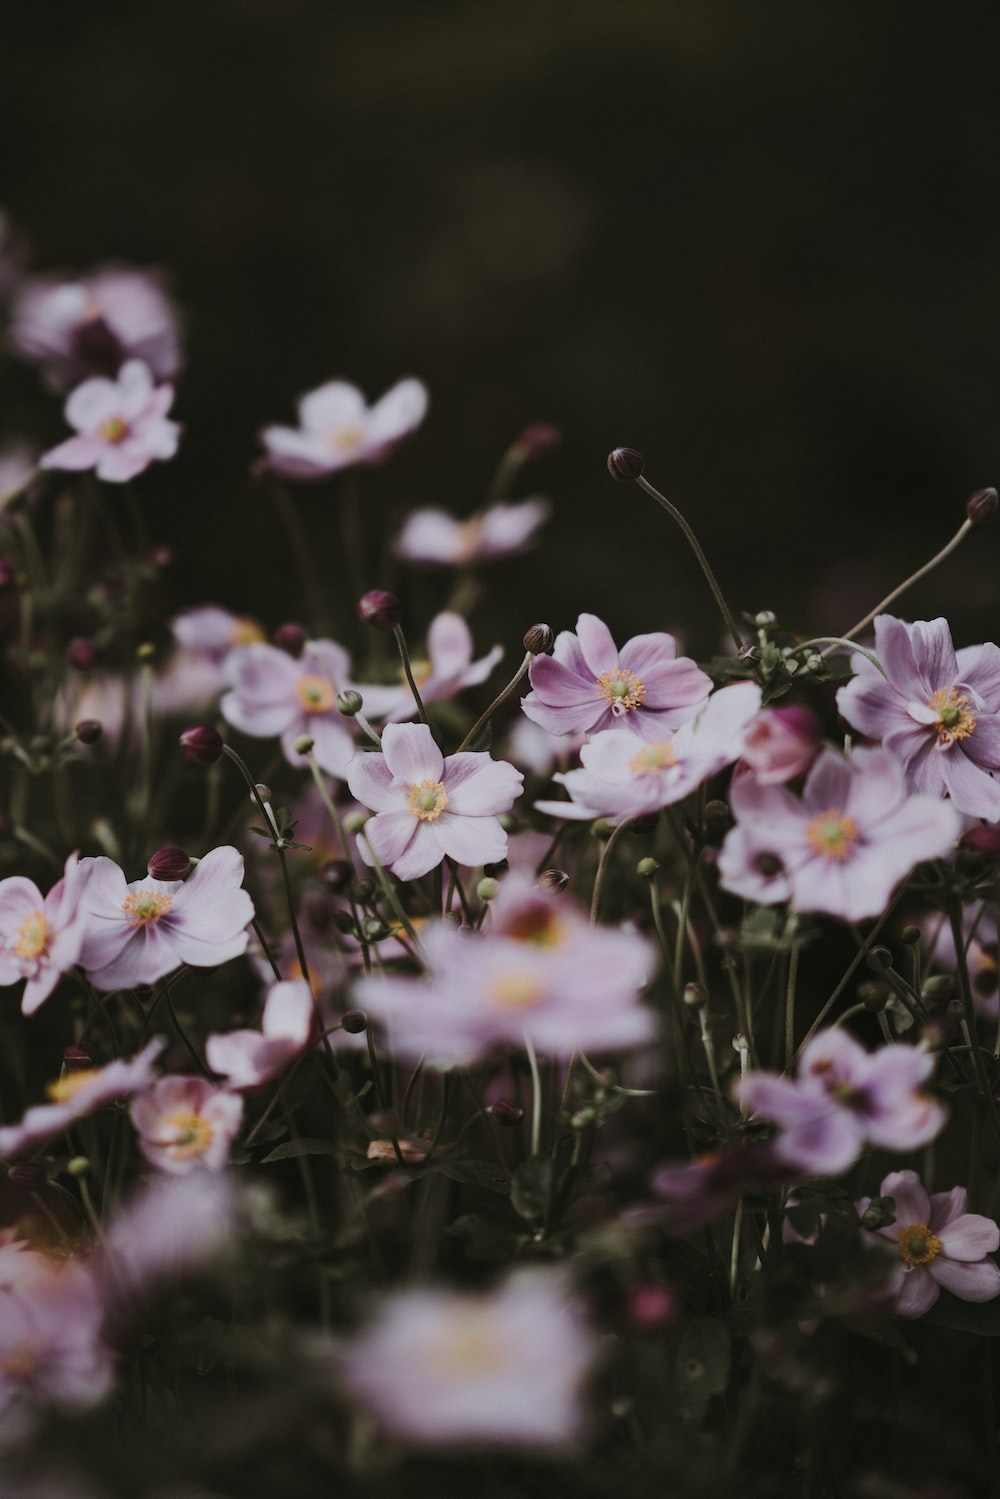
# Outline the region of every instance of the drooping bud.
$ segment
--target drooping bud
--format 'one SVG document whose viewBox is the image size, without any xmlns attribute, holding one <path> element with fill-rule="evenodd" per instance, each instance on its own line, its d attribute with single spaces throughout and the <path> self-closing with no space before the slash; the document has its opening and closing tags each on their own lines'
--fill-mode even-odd
<svg viewBox="0 0 1000 1499">
<path fill-rule="evenodd" d="M 68 663 L 75 669 L 82 672 L 92 671 L 99 661 L 99 651 L 93 640 L 84 636 L 77 636 L 70 640 L 67 651 Z"/>
<path fill-rule="evenodd" d="M 361 694 L 352 689 L 339 692 L 336 701 L 337 710 L 344 716 L 353 717 L 360 712 L 363 706 L 363 699 Z"/>
<path fill-rule="evenodd" d="M 570 876 L 565 872 L 552 867 L 541 872 L 536 882 L 539 888 L 556 893 L 563 893 L 570 883 Z"/>
<path fill-rule="evenodd" d="M 525 650 L 535 655 L 547 653 L 552 649 L 554 642 L 554 635 L 552 630 L 547 624 L 539 623 L 532 626 L 525 634 L 523 638 L 523 643 Z"/>
<path fill-rule="evenodd" d="M 86 719 L 78 722 L 74 727 L 74 731 L 78 740 L 85 745 L 91 745 L 99 741 L 103 734 L 103 726 L 99 721 L 92 719 Z"/>
<path fill-rule="evenodd" d="M 198 765 L 209 766 L 217 762 L 223 754 L 224 742 L 218 731 L 207 725 L 189 727 L 180 735 L 179 742 L 183 752 L 188 760 Z"/>
<path fill-rule="evenodd" d="M 296 622 L 288 622 L 278 627 L 275 631 L 273 637 L 273 644 L 294 658 L 299 657 L 308 638 L 308 633 L 302 625 Z"/>
<path fill-rule="evenodd" d="M 556 427 L 545 423 L 536 423 L 526 427 L 517 438 L 515 445 L 525 461 L 537 460 L 545 456 L 561 443 L 561 433 Z"/>
<path fill-rule="evenodd" d="M 974 492 L 966 502 L 966 517 L 974 525 L 984 524 L 992 519 L 998 509 L 998 493 L 995 488 L 987 487 Z"/>
<path fill-rule="evenodd" d="M 893 962 L 893 956 L 889 948 L 882 946 L 875 946 L 869 952 L 866 959 L 868 968 L 876 972 L 885 971 L 892 968 Z"/>
<path fill-rule="evenodd" d="M 312 736 L 307 734 L 303 734 L 296 737 L 293 744 L 293 748 L 298 755 L 308 755 L 314 747 L 314 740 Z"/>
<path fill-rule="evenodd" d="M 175 845 L 167 845 L 154 853 L 150 858 L 147 865 L 147 872 L 151 878 L 163 881 L 176 881 L 185 879 L 193 867 L 193 861 L 184 849 Z"/>
<path fill-rule="evenodd" d="M 397 597 L 385 590 L 373 589 L 365 593 L 357 603 L 357 613 L 360 620 L 378 630 L 388 632 L 393 630 L 399 625 L 402 615 L 401 604 Z"/>
<path fill-rule="evenodd" d="M 502 1098 L 496 1100 L 489 1106 L 487 1111 L 498 1125 L 505 1127 L 515 1127 L 523 1121 L 525 1112 L 523 1107 L 511 1099 Z"/>
<path fill-rule="evenodd" d="M 623 482 L 634 482 L 642 475 L 644 468 L 644 459 L 637 449 L 626 447 L 617 447 L 609 455 L 607 461 L 608 470 L 612 477 Z"/>
<path fill-rule="evenodd" d="M 352 1009 L 345 1012 L 341 1018 L 341 1028 L 350 1034 L 363 1034 L 367 1029 L 367 1018 L 364 1012 L 358 1009 Z"/>
</svg>

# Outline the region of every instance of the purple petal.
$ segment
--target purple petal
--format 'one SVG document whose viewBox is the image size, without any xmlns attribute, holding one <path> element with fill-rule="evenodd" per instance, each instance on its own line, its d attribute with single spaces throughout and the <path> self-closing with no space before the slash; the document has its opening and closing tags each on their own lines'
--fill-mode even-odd
<svg viewBox="0 0 1000 1499">
<path fill-rule="evenodd" d="M 427 826 L 442 851 L 461 865 L 471 867 L 503 861 L 507 854 L 507 835 L 494 816 L 453 816 L 446 811 L 437 821 Z"/>
<path fill-rule="evenodd" d="M 895 1301 L 895 1312 L 901 1317 L 913 1319 L 923 1315 L 935 1304 L 939 1297 L 938 1285 L 926 1266 L 915 1266 L 904 1276 L 901 1287 Z"/>
<path fill-rule="evenodd" d="M 890 1226 L 889 1232 L 894 1241 L 902 1228 L 915 1224 L 929 1226 L 932 1214 L 931 1201 L 916 1172 L 908 1169 L 889 1174 L 882 1182 L 879 1195 L 892 1197 L 895 1204 L 895 1224 Z"/>
<path fill-rule="evenodd" d="M 948 1225 L 936 1230 L 944 1254 L 950 1259 L 965 1262 L 982 1260 L 986 1256 L 1000 1248 L 1000 1229 L 993 1220 L 977 1214 L 967 1214 L 956 1219 Z"/>
<path fill-rule="evenodd" d="M 602 673 L 615 670 L 619 665 L 619 654 L 608 626 L 596 616 L 584 612 L 578 618 L 576 632 L 586 665 L 592 672 L 595 679 L 600 677 Z"/>
<path fill-rule="evenodd" d="M 393 777 L 383 754 L 359 751 L 346 767 L 346 780 L 352 795 L 364 806 L 376 812 L 389 812 L 405 806 L 405 796 L 401 789 L 391 790 Z"/>
<path fill-rule="evenodd" d="M 1000 1269 L 992 1261 L 986 1260 L 976 1263 L 968 1263 L 949 1259 L 941 1255 L 929 1264 L 929 1273 L 937 1283 L 961 1299 L 973 1302 L 983 1302 L 991 1300 L 1000 1294 Z"/>
<path fill-rule="evenodd" d="M 386 763 L 394 778 L 407 785 L 417 784 L 425 779 L 435 783 L 441 780 L 444 767 L 444 757 L 434 740 L 429 727 L 424 724 L 388 724 L 382 732 L 382 745 Z"/>
</svg>

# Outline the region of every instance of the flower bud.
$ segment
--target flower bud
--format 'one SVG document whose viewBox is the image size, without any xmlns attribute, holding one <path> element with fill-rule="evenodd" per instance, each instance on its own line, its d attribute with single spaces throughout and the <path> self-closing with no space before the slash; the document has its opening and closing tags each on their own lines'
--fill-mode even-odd
<svg viewBox="0 0 1000 1499">
<path fill-rule="evenodd" d="M 913 924 L 908 924 L 900 931 L 900 939 L 906 946 L 914 946 L 920 942 L 922 935 L 920 928 Z"/>
<path fill-rule="evenodd" d="M 895 1201 L 891 1196 L 873 1198 L 865 1212 L 861 1215 L 859 1221 L 861 1226 L 870 1231 L 876 1230 L 889 1226 L 895 1222 Z"/>
<path fill-rule="evenodd" d="M 676 1294 L 666 1286 L 656 1282 L 632 1288 L 628 1294 L 626 1304 L 627 1318 L 632 1325 L 643 1330 L 658 1330 L 669 1326 L 676 1318 L 680 1309 L 680 1303 Z"/>
<path fill-rule="evenodd" d="M 858 996 L 860 1001 L 870 1013 L 879 1013 L 883 1011 L 889 999 L 890 991 L 885 984 L 875 981 L 866 981 L 858 986 Z"/>
<path fill-rule="evenodd" d="M 365 593 L 357 603 L 357 613 L 360 620 L 378 630 L 388 632 L 394 630 L 401 622 L 402 610 L 398 597 L 384 590 L 374 589 Z"/>
<path fill-rule="evenodd" d="M 363 699 L 361 694 L 354 690 L 341 691 L 337 696 L 336 705 L 338 710 L 343 716 L 352 717 L 359 713 L 363 706 Z"/>
<path fill-rule="evenodd" d="M 822 742 L 822 727 L 816 715 L 807 707 L 792 706 L 763 708 L 750 723 L 745 736 L 742 758 L 753 770 L 759 782 L 765 785 L 782 784 L 804 773 L 815 759 Z"/>
<path fill-rule="evenodd" d="M 79 1178 L 88 1174 L 91 1169 L 91 1164 L 89 1160 L 86 1156 L 79 1155 L 73 1157 L 68 1161 L 66 1169 L 72 1175 Z"/>
<path fill-rule="evenodd" d="M 927 1003 L 937 1003 L 947 999 L 953 991 L 955 982 L 954 977 L 948 974 L 935 974 L 925 979 L 921 987 L 921 998 Z"/>
<path fill-rule="evenodd" d="M 499 893 L 501 887 L 499 882 L 496 878 L 483 877 L 478 883 L 476 889 L 477 897 L 485 903 L 495 899 Z"/>
<path fill-rule="evenodd" d="M 74 731 L 78 740 L 85 745 L 91 745 L 99 741 L 103 734 L 103 726 L 99 721 L 92 719 L 84 719 L 75 724 Z"/>
<path fill-rule="evenodd" d="M 221 735 L 215 729 L 205 725 L 189 727 L 180 735 L 179 742 L 183 752 L 188 760 L 198 765 L 209 766 L 217 762 L 223 754 L 224 742 Z"/>
<path fill-rule="evenodd" d="M 541 459 L 561 443 L 561 433 L 556 427 L 545 423 L 536 423 L 528 426 L 521 432 L 516 441 L 515 446 L 525 461 Z"/>
<path fill-rule="evenodd" d="M 497 1124 L 503 1127 L 515 1127 L 523 1121 L 525 1112 L 522 1106 L 510 1099 L 503 1098 L 494 1101 L 487 1110 Z"/>
<path fill-rule="evenodd" d="M 552 649 L 554 641 L 554 635 L 552 630 L 547 624 L 539 623 L 532 626 L 525 634 L 523 638 L 523 643 L 525 650 L 535 655 L 547 653 Z"/>
<path fill-rule="evenodd" d="M 70 640 L 67 651 L 68 662 L 76 671 L 87 672 L 93 670 L 99 660 L 99 651 L 94 641 L 87 637 L 77 636 Z"/>
<path fill-rule="evenodd" d="M 353 866 L 348 859 L 332 859 L 325 862 L 320 871 L 320 877 L 326 889 L 332 894 L 338 894 L 344 891 L 347 885 L 353 876 Z"/>
<path fill-rule="evenodd" d="M 155 657 L 156 653 L 156 647 L 154 642 L 146 641 L 139 644 L 136 648 L 136 657 L 142 664 L 151 663 Z"/>
<path fill-rule="evenodd" d="M 368 1024 L 366 1014 L 358 1009 L 352 1009 L 345 1012 L 341 1018 L 342 1029 L 350 1034 L 363 1034 L 367 1029 Z"/>
<path fill-rule="evenodd" d="M 570 878 L 566 872 L 552 868 L 541 871 L 536 882 L 539 888 L 556 893 L 562 893 L 569 886 Z"/>
<path fill-rule="evenodd" d="M 309 754 L 313 750 L 315 741 L 311 735 L 303 734 L 296 737 L 293 743 L 293 747 L 296 753 L 304 756 Z"/>
<path fill-rule="evenodd" d="M 647 836 L 655 831 L 659 822 L 660 813 L 658 811 L 630 819 L 629 832 L 636 836 Z"/>
<path fill-rule="evenodd" d="M 696 1010 L 704 1009 L 708 1002 L 708 993 L 704 986 L 699 983 L 692 982 L 685 985 L 683 993 L 683 1002 L 689 1009 Z"/>
<path fill-rule="evenodd" d="M 372 899 L 375 893 L 375 885 L 372 880 L 365 878 L 353 878 L 350 882 L 346 893 L 349 900 L 359 906 L 366 906 Z"/>
<path fill-rule="evenodd" d="M 636 449 L 627 447 L 617 447 L 609 455 L 607 461 L 608 470 L 612 477 L 623 482 L 634 482 L 642 475 L 644 468 L 644 460 L 642 456 Z"/>
<path fill-rule="evenodd" d="M 871 949 L 867 955 L 866 961 L 868 968 L 875 972 L 885 971 L 892 968 L 893 962 L 893 956 L 889 948 L 882 946 L 876 946 Z"/>
<path fill-rule="evenodd" d="M 640 877 L 648 879 L 653 879 L 657 873 L 660 867 L 659 863 L 655 858 L 649 857 L 645 857 L 638 862 L 636 872 Z"/>
<path fill-rule="evenodd" d="M 288 622 L 278 627 L 275 631 L 273 637 L 273 644 L 293 658 L 299 657 L 308 638 L 307 630 L 301 624 L 294 622 Z"/>
<path fill-rule="evenodd" d="M 39 1191 L 47 1181 L 47 1174 L 44 1168 L 40 1164 L 31 1162 L 21 1162 L 10 1166 L 7 1172 L 7 1180 L 27 1191 Z"/>
<path fill-rule="evenodd" d="M 998 493 L 995 488 L 989 487 L 974 492 L 966 502 L 966 515 L 968 520 L 975 525 L 983 524 L 991 520 L 996 512 L 998 505 Z"/>
<path fill-rule="evenodd" d="M 153 854 L 148 861 L 147 872 L 151 878 L 163 881 L 177 881 L 185 879 L 193 867 L 192 859 L 182 847 L 168 844 Z"/>
<path fill-rule="evenodd" d="M 1000 857 L 1000 828 L 980 825 L 973 825 L 961 837 L 959 841 L 960 848 L 970 849 L 988 858 L 995 859 Z"/>
<path fill-rule="evenodd" d="M 346 815 L 343 820 L 343 824 L 345 831 L 349 834 L 359 834 L 369 819 L 369 813 L 362 811 L 355 811 Z"/>
<path fill-rule="evenodd" d="M 265 805 L 270 803 L 272 796 L 271 788 L 263 783 L 256 783 L 254 788 L 256 795 Z M 251 800 L 256 800 L 252 796 Z"/>
<path fill-rule="evenodd" d="M 62 1067 L 65 1072 L 87 1071 L 93 1068 L 95 1064 L 95 1058 L 94 1053 L 90 1047 L 84 1044 L 70 1044 L 63 1049 Z"/>
</svg>

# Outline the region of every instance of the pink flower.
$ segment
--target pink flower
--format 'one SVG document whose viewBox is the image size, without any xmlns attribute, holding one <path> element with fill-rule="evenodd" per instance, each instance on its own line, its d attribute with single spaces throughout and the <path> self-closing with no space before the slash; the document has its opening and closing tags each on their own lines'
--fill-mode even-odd
<svg viewBox="0 0 1000 1499">
<path fill-rule="evenodd" d="M 153 1064 L 166 1044 L 160 1039 L 155 1039 L 130 1060 L 117 1059 L 101 1069 L 72 1071 L 48 1088 L 53 1103 L 29 1108 L 20 1123 L 0 1128 L 0 1159 L 9 1160 L 30 1152 L 62 1132 L 72 1123 L 108 1103 L 149 1087 L 155 1076 Z"/>
<path fill-rule="evenodd" d="M 27 980 L 22 998 L 22 1013 L 31 1016 L 48 997 L 61 976 L 76 964 L 85 932 L 79 913 L 80 899 L 88 879 L 88 867 L 73 854 L 67 859 L 64 875 L 44 898 L 33 882 L 23 876 L 12 876 L 0 881 L 0 985 L 12 984 L 23 978 Z"/>
<path fill-rule="evenodd" d="M 254 915 L 252 900 L 241 887 L 244 870 L 243 858 L 234 847 L 224 846 L 210 851 L 185 881 L 160 881 L 149 877 L 127 884 L 122 869 L 106 856 L 81 861 L 91 871 L 82 905 L 86 930 L 79 962 L 95 987 L 105 991 L 154 983 L 183 964 L 208 969 L 244 953 L 248 944 L 247 928 Z"/>
<path fill-rule="evenodd" d="M 115 376 L 128 359 L 143 361 L 158 379 L 171 379 L 180 367 L 177 317 L 157 273 L 119 267 L 105 267 L 76 282 L 50 277 L 31 279 L 23 288 L 13 308 L 12 344 L 23 357 L 42 366 L 54 388 L 66 390 L 92 375 Z"/>
<path fill-rule="evenodd" d="M 761 784 L 752 774 L 734 777 L 729 800 L 737 821 L 719 852 L 718 867 L 723 887 L 750 900 L 771 904 L 787 900 L 800 912 L 824 912 L 850 922 L 881 914 L 895 886 L 920 862 L 947 855 L 961 833 L 961 820 L 953 807 L 934 796 L 908 794 L 901 766 L 886 750 L 862 747 L 846 758 L 825 749 L 814 763 L 800 799 L 782 786 Z"/>
<path fill-rule="evenodd" d="M 561 1276 L 543 1271 L 526 1271 L 486 1295 L 470 1295 L 435 1289 L 402 1290 L 385 1303 L 375 1321 L 344 1349 L 339 1361 L 341 1381 L 350 1395 L 391 1435 L 418 1447 L 480 1444 L 532 1448 L 561 1447 L 578 1437 L 583 1425 L 582 1388 L 596 1357 L 596 1343 L 570 1299 Z"/>
<path fill-rule="evenodd" d="M 210 1069 L 226 1078 L 227 1088 L 236 1091 L 254 1089 L 265 1084 L 278 1074 L 290 1061 L 305 1051 L 316 1032 L 315 1011 L 308 984 L 302 979 L 274 984 L 268 994 L 263 1011 L 260 1032 L 247 1029 L 209 1035 L 204 1052 Z"/>
<path fill-rule="evenodd" d="M 962 1300 L 979 1303 L 991 1300 L 1000 1294 L 1000 1268 L 985 1256 L 1000 1248 L 1000 1230 L 992 1219 L 967 1212 L 967 1190 L 959 1185 L 948 1192 L 928 1196 L 915 1171 L 905 1170 L 889 1174 L 881 1183 L 878 1195 L 894 1199 L 895 1222 L 864 1236 L 872 1246 L 892 1248 L 897 1258 L 887 1289 L 893 1298 L 895 1314 L 908 1319 L 921 1316 L 935 1304 L 943 1287 Z M 872 1199 L 865 1197 L 855 1205 L 860 1216 L 866 1211 Z"/>
<path fill-rule="evenodd" d="M 656 812 L 679 801 L 740 755 L 745 727 L 760 707 L 760 689 L 753 683 L 739 683 L 715 692 L 695 723 L 688 720 L 675 734 L 663 729 L 657 737 L 640 740 L 622 728 L 600 731 L 579 751 L 583 767 L 553 776 L 570 791 L 571 802 L 539 801 L 535 808 L 550 815 L 579 820 L 607 817 L 619 821 Z"/>
<path fill-rule="evenodd" d="M 285 758 L 296 767 L 308 763 L 293 747 L 301 735 L 313 737 L 316 763 L 331 776 L 343 777 L 356 748 L 345 719 L 336 706 L 338 693 L 355 685 L 349 680 L 350 662 L 346 651 L 332 640 L 309 641 L 298 659 L 269 644 L 253 644 L 233 650 L 226 661 L 225 678 L 231 689 L 221 698 L 221 714 L 235 727 L 256 738 L 280 735 Z M 390 703 L 395 699 L 396 689 L 373 689 L 384 694 Z"/>
<path fill-rule="evenodd" d="M 884 614 L 875 621 L 875 651 L 885 671 L 885 676 L 863 655 L 854 656 L 855 678 L 837 692 L 838 709 L 851 725 L 877 740 L 904 766 L 910 791 L 950 797 L 960 811 L 992 821 L 1000 820 L 1000 782 L 992 774 L 1000 768 L 1000 647 L 991 643 L 955 651 L 947 621 L 943 619 L 909 624 Z"/>
<path fill-rule="evenodd" d="M 94 468 L 99 478 L 114 483 L 127 482 L 145 470 L 152 461 L 170 459 L 177 450 L 180 427 L 164 415 L 173 401 L 173 387 L 167 384 L 154 388 L 150 368 L 136 359 L 124 364 L 116 381 L 97 377 L 86 381 L 72 392 L 65 405 L 65 418 L 78 434 L 42 455 L 41 468 L 76 471 Z"/>
<path fill-rule="evenodd" d="M 194 1171 L 189 1175 L 158 1177 L 140 1188 L 113 1220 L 104 1237 L 97 1266 L 105 1299 L 112 1306 L 174 1279 L 179 1274 L 199 1271 L 205 1262 L 227 1248 L 233 1235 L 236 1201 L 235 1187 L 229 1177 Z"/>
<path fill-rule="evenodd" d="M 370 466 L 384 461 L 396 446 L 421 424 L 428 406 L 427 388 L 418 380 L 410 378 L 400 381 L 372 406 L 367 408 L 362 392 L 345 381 L 332 381 L 304 396 L 298 404 L 299 429 L 270 425 L 260 435 L 267 452 L 267 465 L 276 475 L 295 480 L 316 480 L 355 464 Z"/>
<path fill-rule="evenodd" d="M 159 1079 L 131 1103 L 130 1116 L 137 1132 L 140 1149 L 148 1162 L 160 1171 L 180 1175 L 201 1168 L 220 1172 L 228 1164 L 230 1144 L 240 1129 L 243 1116 L 243 1101 L 238 1094 L 217 1088 L 200 1077 L 171 1075 Z"/>
<path fill-rule="evenodd" d="M 940 1133 L 948 1117 L 942 1104 L 920 1091 L 934 1071 L 934 1057 L 915 1047 L 889 1043 L 870 1054 L 844 1030 L 833 1028 L 821 1031 L 800 1051 L 796 1080 L 765 1071 L 748 1073 L 735 1087 L 742 1109 L 777 1124 L 781 1132 L 772 1145 L 777 1159 L 803 1172 L 835 1176 L 850 1168 L 867 1143 L 886 1150 L 907 1151 L 928 1143 Z"/>
<path fill-rule="evenodd" d="M 419 692 L 424 703 L 450 699 L 466 688 L 477 685 L 485 681 L 503 654 L 503 648 L 497 644 L 482 658 L 473 662 L 473 642 L 471 632 L 464 618 L 457 613 L 446 611 L 437 615 L 430 625 L 427 637 L 427 660 L 412 659 L 411 667 Z M 370 687 L 365 698 L 365 708 L 378 716 L 397 721 L 413 717 L 418 710 L 408 684 L 398 689 L 396 706 L 388 704 L 380 697 L 373 704 Z"/>
<path fill-rule="evenodd" d="M 592 614 L 580 614 L 576 634 L 564 631 L 557 636 L 553 654 L 535 656 L 528 671 L 532 690 L 521 702 L 526 716 L 555 735 L 576 731 L 593 733 L 614 727 L 624 727 L 654 742 L 697 715 L 706 704 L 713 683 L 689 658 L 676 659 L 676 641 L 663 631 L 634 637 L 619 652 L 605 623 Z"/>
<path fill-rule="evenodd" d="M 444 758 L 426 725 L 388 724 L 382 734 L 382 753 L 358 753 L 347 768 L 347 782 L 353 796 L 377 815 L 367 823 L 358 847 L 366 863 L 372 863 L 368 843 L 381 864 L 405 881 L 421 877 L 449 857 L 468 867 L 504 860 L 508 839 L 496 816 L 509 810 L 521 790 L 523 775 L 508 763 L 494 761 L 488 753 L 464 752 Z"/>
<path fill-rule="evenodd" d="M 23 492 L 38 470 L 39 455 L 34 447 L 22 442 L 11 442 L 0 447 L 0 511 L 4 510 L 11 501 Z"/>
<path fill-rule="evenodd" d="M 769 707 L 761 710 L 749 727 L 744 740 L 742 759 L 750 766 L 761 785 L 782 784 L 806 772 L 815 759 L 822 742 L 822 728 L 815 714 L 808 708 L 792 705 L 784 707 Z"/>
<path fill-rule="evenodd" d="M 459 521 L 444 511 L 432 508 L 417 510 L 409 515 L 395 544 L 396 555 L 411 563 L 444 566 L 469 566 L 497 560 L 522 552 L 533 540 L 538 527 L 547 519 L 551 508 L 547 500 L 531 498 L 517 503 L 498 503 L 464 521 Z"/>
</svg>

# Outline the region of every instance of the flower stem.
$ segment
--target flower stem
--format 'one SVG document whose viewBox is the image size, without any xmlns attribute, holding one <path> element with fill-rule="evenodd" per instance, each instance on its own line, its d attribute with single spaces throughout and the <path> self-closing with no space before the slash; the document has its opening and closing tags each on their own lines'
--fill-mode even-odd
<svg viewBox="0 0 1000 1499">
<path fill-rule="evenodd" d="M 948 543 L 926 563 L 895 588 L 872 610 L 861 620 L 845 633 L 842 639 L 851 640 L 858 634 L 892 603 L 913 585 L 933 570 L 959 546 L 973 526 L 973 522 L 966 519 Z"/>
<path fill-rule="evenodd" d="M 738 653 L 743 652 L 744 642 L 738 626 L 705 555 L 692 529 L 680 511 L 641 475 L 634 482 L 660 504 L 679 526 L 692 549 L 708 584 Z"/>
<path fill-rule="evenodd" d="M 499 708 L 514 691 L 526 675 L 535 653 L 528 651 L 515 675 L 506 685 L 477 720 L 461 742 L 456 753 L 460 753 L 468 748 L 477 738 Z"/>
</svg>

